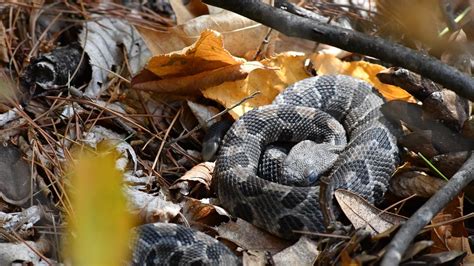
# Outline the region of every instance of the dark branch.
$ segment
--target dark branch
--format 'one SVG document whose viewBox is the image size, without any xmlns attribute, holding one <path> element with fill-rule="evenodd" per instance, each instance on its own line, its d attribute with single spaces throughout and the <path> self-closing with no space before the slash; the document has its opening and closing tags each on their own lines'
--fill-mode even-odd
<svg viewBox="0 0 474 266">
<path fill-rule="evenodd" d="M 474 79 L 452 67 L 445 64 L 435 58 L 413 50 L 398 44 L 393 43 L 378 37 L 373 37 L 362 33 L 344 29 L 338 27 L 295 15 L 290 13 L 263 3 L 258 0 L 203 0 L 204 3 L 220 7 L 229 10 L 253 20 L 275 29 L 289 36 L 302 38 L 331 45 L 345 50 L 378 58 L 394 65 L 403 67 L 430 79 L 454 91 L 460 95 L 474 101 Z"/>
<path fill-rule="evenodd" d="M 469 184 L 474 178 L 474 155 L 471 155 L 468 159 L 455 175 L 450 179 L 448 183 L 425 203 L 422 207 L 418 209 L 400 229 L 386 248 L 386 252 L 381 264 L 383 266 L 394 265 L 398 265 L 405 251 L 421 229 L 432 220 L 433 216 L 439 212 L 457 195 L 461 192 L 463 188 Z"/>
</svg>

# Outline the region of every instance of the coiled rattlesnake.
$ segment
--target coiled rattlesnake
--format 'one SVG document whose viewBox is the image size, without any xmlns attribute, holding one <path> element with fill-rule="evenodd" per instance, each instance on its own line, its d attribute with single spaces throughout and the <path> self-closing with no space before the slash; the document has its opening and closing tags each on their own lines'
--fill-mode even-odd
<svg viewBox="0 0 474 266">
<path fill-rule="evenodd" d="M 318 232 L 324 231 L 323 218 L 319 200 L 320 186 L 288 186 L 269 181 L 257 176 L 258 162 L 265 147 L 277 141 L 296 142 L 308 139 L 318 142 L 327 142 L 336 147 L 343 147 L 327 177 L 329 196 L 331 200 L 334 190 L 340 188 L 352 191 L 373 203 L 381 199 L 388 186 L 389 179 L 399 161 L 395 133 L 396 128 L 381 114 L 380 107 L 385 100 L 367 83 L 349 76 L 337 75 L 330 75 L 310 78 L 297 82 L 278 95 L 272 104 L 249 111 L 234 123 L 226 135 L 216 161 L 215 176 L 220 202 L 230 213 L 280 237 L 291 239 L 299 237 L 295 230 L 301 231 Z"/>
</svg>

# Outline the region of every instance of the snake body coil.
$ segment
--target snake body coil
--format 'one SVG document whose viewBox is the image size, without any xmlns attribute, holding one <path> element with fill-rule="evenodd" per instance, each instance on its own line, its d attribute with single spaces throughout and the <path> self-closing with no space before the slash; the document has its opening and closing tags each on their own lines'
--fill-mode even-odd
<svg viewBox="0 0 474 266">
<path fill-rule="evenodd" d="M 363 197 L 372 203 L 379 201 L 387 189 L 389 180 L 398 162 L 398 150 L 392 124 L 383 117 L 380 108 L 384 100 L 369 84 L 348 76 L 336 75 L 310 78 L 297 82 L 278 95 L 272 104 L 249 111 L 234 123 L 226 135 L 216 161 L 215 174 L 220 202 L 232 214 L 281 237 L 290 239 L 299 237 L 295 230 L 314 232 L 324 231 L 323 218 L 319 201 L 319 186 L 299 186 L 293 187 L 272 182 L 257 176 L 258 162 L 265 147 L 270 144 L 279 141 L 297 142 L 308 139 L 318 142 L 328 142 L 333 145 L 343 147 L 328 176 L 331 197 L 334 190 L 340 188 L 349 190 Z"/>
<path fill-rule="evenodd" d="M 395 137 L 392 132 L 391 124 L 383 117 L 380 108 L 384 101 L 372 87 L 363 81 L 346 76 L 323 76 L 306 79 L 294 84 L 278 95 L 273 104 L 249 111 L 234 123 L 226 135 L 216 162 L 215 176 L 218 183 L 218 195 L 222 205 L 234 215 L 283 238 L 294 238 L 299 236 L 292 231 L 298 230 L 317 232 L 324 230 L 322 213 L 319 202 L 319 186 L 309 187 L 290 187 L 265 180 L 257 176 L 258 161 L 265 146 L 276 141 L 290 141 L 297 142 L 306 139 L 311 139 L 317 142 L 328 141 L 336 145 L 344 145 L 347 137 L 347 144 L 336 161 L 329 175 L 331 190 L 341 188 L 353 191 L 371 202 L 375 202 L 381 199 L 388 186 L 389 179 L 395 168 L 398 161 L 398 150 Z M 335 120 L 340 121 L 346 133 L 341 136 L 338 124 Z"/>
</svg>

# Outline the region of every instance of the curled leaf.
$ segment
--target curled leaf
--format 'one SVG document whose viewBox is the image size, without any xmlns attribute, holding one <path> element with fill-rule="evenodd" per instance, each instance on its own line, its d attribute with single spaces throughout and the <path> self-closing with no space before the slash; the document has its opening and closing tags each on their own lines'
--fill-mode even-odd
<svg viewBox="0 0 474 266">
<path fill-rule="evenodd" d="M 182 196 L 192 196 L 197 198 L 201 198 L 205 197 L 210 196 L 211 184 L 212 179 L 212 175 L 214 168 L 214 163 L 210 162 L 205 162 L 199 164 L 195 166 L 178 179 L 170 186 L 169 191 L 173 194 L 174 198 L 179 198 Z"/>
<path fill-rule="evenodd" d="M 369 231 L 374 235 L 385 231 L 396 225 L 397 225 L 406 220 L 405 217 L 394 214 L 388 212 L 384 212 L 369 203 L 361 197 L 349 191 L 340 189 L 335 191 L 335 197 L 345 215 L 346 215 L 356 229 L 363 228 Z"/>
<path fill-rule="evenodd" d="M 232 56 L 228 51 L 224 49 L 222 36 L 218 32 L 207 30 L 202 33 L 200 38 L 192 45 L 180 51 L 167 54 L 157 55 L 151 58 L 146 67 L 145 70 L 132 79 L 132 87 L 136 89 L 153 91 L 159 93 L 170 93 L 182 95 L 196 95 L 200 94 L 200 89 L 218 85 L 226 81 L 240 80 L 246 77 L 248 73 L 256 69 L 265 68 L 260 62 L 247 62 L 243 59 Z"/>
</svg>

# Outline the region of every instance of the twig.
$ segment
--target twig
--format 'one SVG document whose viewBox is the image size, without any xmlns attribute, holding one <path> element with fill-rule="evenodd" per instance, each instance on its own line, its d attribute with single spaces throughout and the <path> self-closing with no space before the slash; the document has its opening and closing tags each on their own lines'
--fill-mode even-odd
<svg viewBox="0 0 474 266">
<path fill-rule="evenodd" d="M 345 50 L 362 54 L 378 58 L 384 61 L 410 70 L 441 84 L 449 89 L 454 91 L 460 95 L 474 101 L 474 79 L 452 67 L 445 64 L 435 58 L 408 48 L 399 44 L 393 43 L 378 37 L 374 37 L 361 33 L 322 23 L 322 22 L 298 16 L 272 7 L 257 0 L 203 0 L 204 3 L 220 7 L 234 12 L 241 15 L 275 29 L 289 36 L 302 38 L 328 44 Z"/>
<path fill-rule="evenodd" d="M 124 114 L 109 108 L 107 106 L 103 106 L 100 102 L 93 101 L 89 99 L 91 98 L 85 97 L 84 99 L 78 98 L 64 98 L 53 96 L 46 96 L 46 98 L 51 99 L 60 99 L 66 101 L 72 102 L 76 102 L 83 105 L 89 105 L 96 109 L 104 111 L 109 114 L 114 115 L 123 120 L 135 126 L 144 132 L 149 134 L 153 137 L 162 140 L 162 138 L 156 134 L 150 131 L 134 120 L 129 118 L 129 117 L 124 116 Z M 132 133 L 135 132 L 134 130 Z"/>
<path fill-rule="evenodd" d="M 272 33 L 273 29 L 269 28 L 266 35 L 265 36 L 263 40 L 260 44 L 253 58 L 253 60 L 258 60 L 263 52 L 265 50 L 266 50 L 269 43 L 270 34 Z"/>
<path fill-rule="evenodd" d="M 424 227 L 424 230 L 430 230 L 430 229 L 445 225 L 454 223 L 464 221 L 471 218 L 474 218 L 474 212 L 471 212 L 471 213 L 464 215 L 463 216 L 451 219 L 441 222 L 434 224 L 428 225 Z"/>
<path fill-rule="evenodd" d="M 255 97 L 256 95 L 260 94 L 260 91 L 257 91 L 244 98 L 232 106 L 222 111 L 208 119 L 205 124 L 225 114 L 236 107 L 248 100 Z M 166 147 L 188 137 L 203 127 L 203 124 L 199 124 L 187 133 L 181 136 L 169 141 L 166 145 Z"/>
<path fill-rule="evenodd" d="M 343 28 L 343 24 L 333 20 L 333 16 L 324 16 L 299 6 L 286 0 L 282 1 L 280 1 L 280 6 L 276 6 L 281 9 L 285 10 L 290 13 L 303 17 L 317 21 L 323 22 L 332 21 L 334 26 L 335 25 Z M 326 6 L 329 3 L 325 3 Z"/>
<path fill-rule="evenodd" d="M 34 253 L 43 260 L 46 264 L 51 266 L 53 265 L 50 259 L 46 258 L 44 254 L 41 254 L 46 252 L 42 251 L 44 252 L 39 251 L 37 246 L 34 246 L 29 243 L 21 238 L 16 232 L 12 231 L 11 233 L 14 237 L 18 239 L 18 241 L 26 246 Z M 42 242 L 47 241 L 43 238 L 42 238 Z M 40 243 L 44 246 L 45 245 L 44 243 Z M 41 241 L 41 239 L 37 241 Z"/>
<path fill-rule="evenodd" d="M 345 239 L 347 240 L 351 239 L 351 237 L 343 235 L 332 234 L 326 233 L 313 232 L 297 230 L 293 230 L 294 233 L 298 233 L 304 235 L 316 236 L 320 237 L 331 238 Z"/>
<path fill-rule="evenodd" d="M 151 169 L 155 169 L 159 159 L 162 151 L 163 151 L 164 145 L 167 138 L 177 119 L 181 114 L 183 109 L 180 109 L 176 114 L 169 126 L 164 136 L 154 161 L 152 165 Z M 150 176 L 151 177 L 153 173 L 150 171 L 148 176 Z"/>
<path fill-rule="evenodd" d="M 439 4 L 441 12 L 443 16 L 449 30 L 453 32 L 457 30 L 458 26 L 455 21 L 454 12 L 453 7 L 451 2 L 446 0 L 439 0 Z"/>
<path fill-rule="evenodd" d="M 435 215 L 442 210 L 443 207 L 462 191 L 462 189 L 474 179 L 474 156 L 472 153 L 469 158 L 454 176 L 449 181 L 446 185 L 433 196 L 421 207 L 420 207 L 400 229 L 389 244 L 386 249 L 387 250 L 381 263 L 381 266 L 398 265 L 405 251 L 421 229 L 430 222 Z"/>
</svg>

